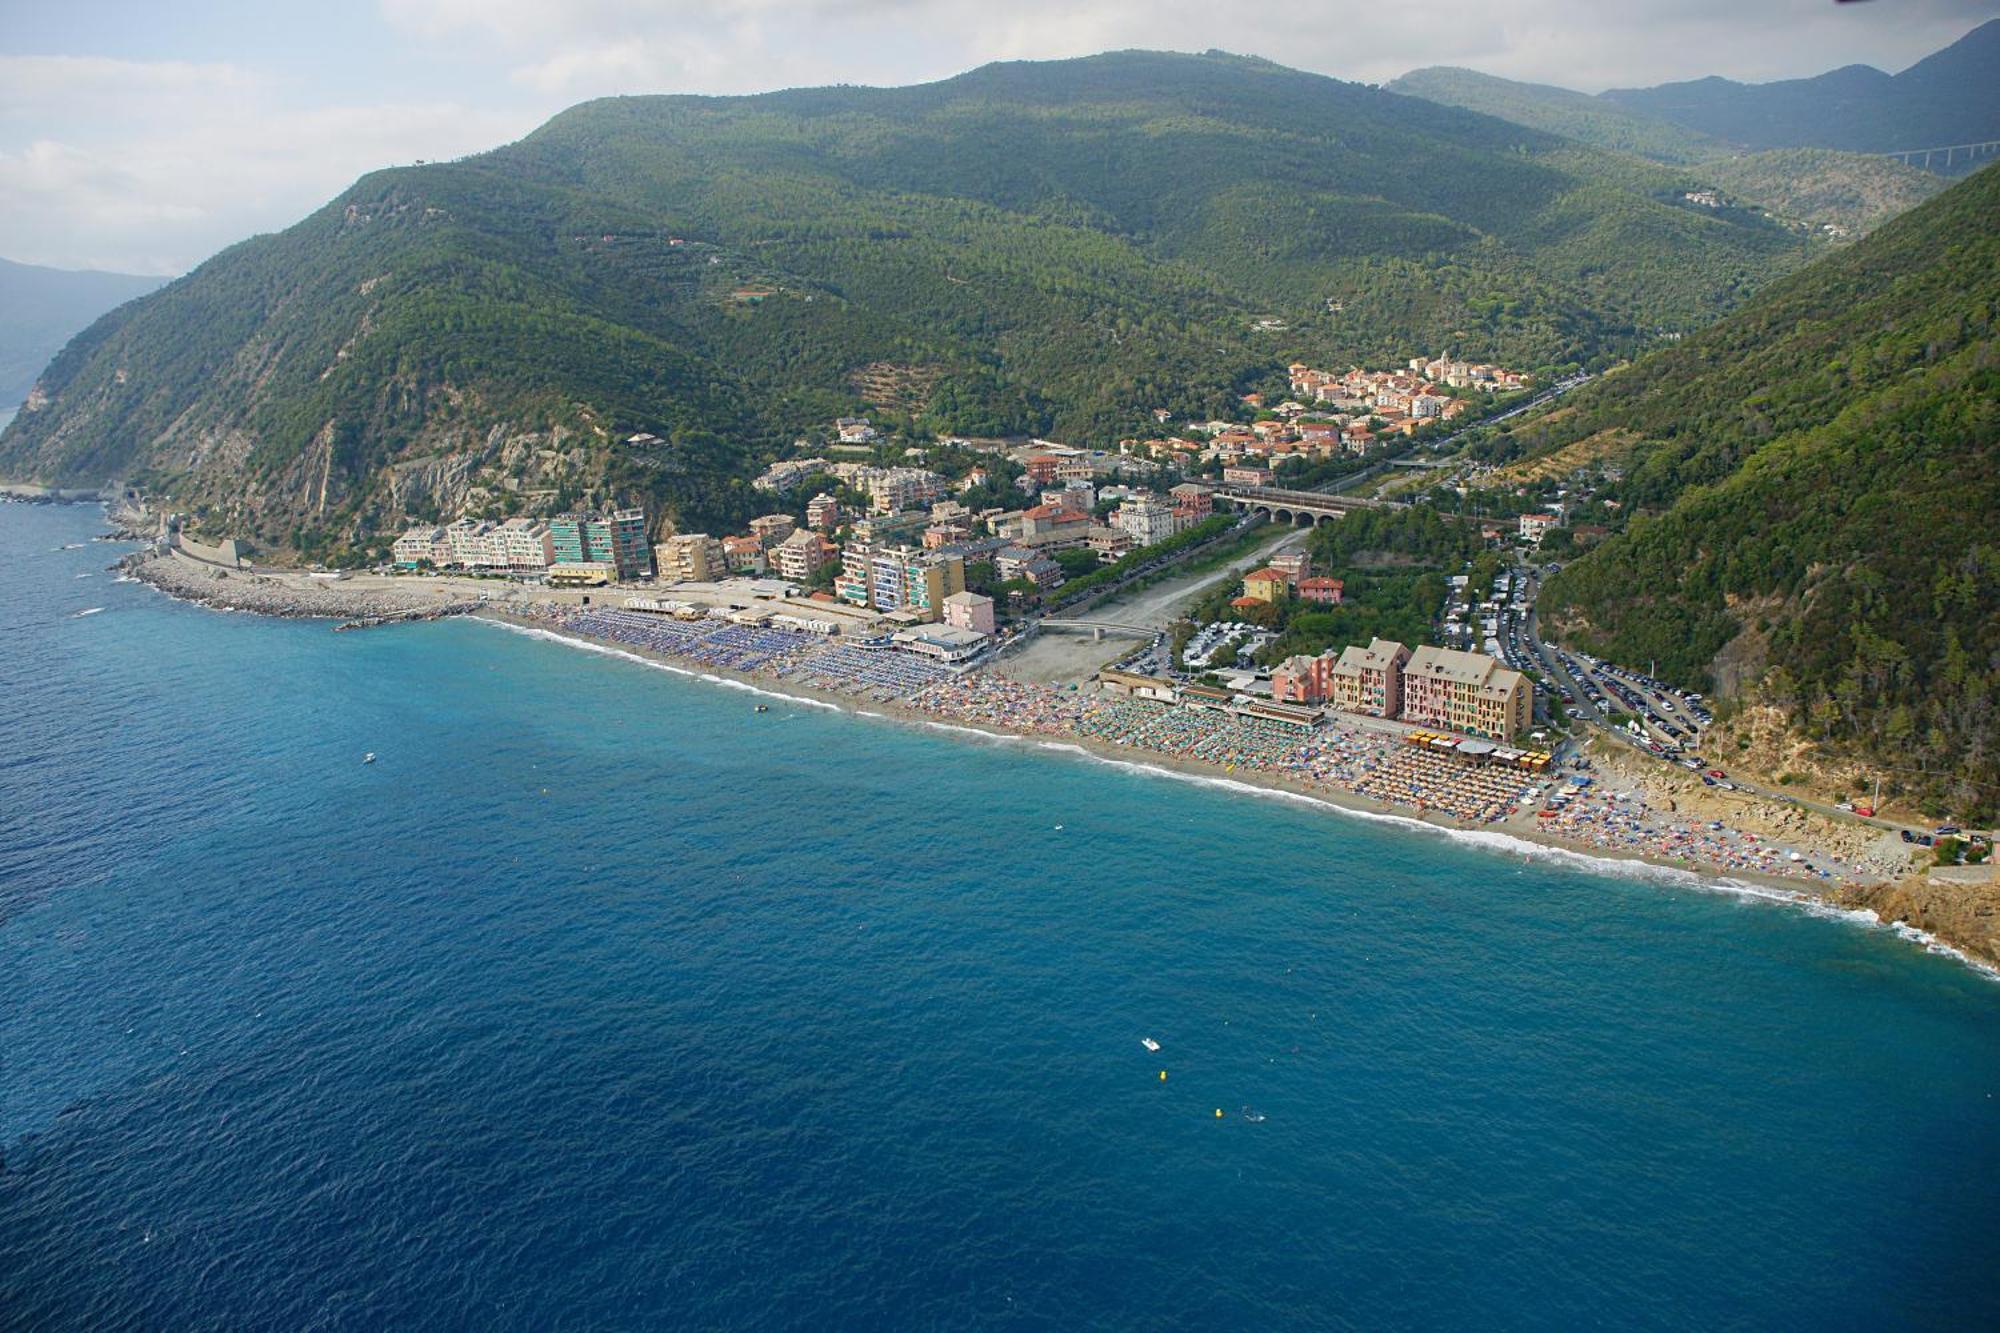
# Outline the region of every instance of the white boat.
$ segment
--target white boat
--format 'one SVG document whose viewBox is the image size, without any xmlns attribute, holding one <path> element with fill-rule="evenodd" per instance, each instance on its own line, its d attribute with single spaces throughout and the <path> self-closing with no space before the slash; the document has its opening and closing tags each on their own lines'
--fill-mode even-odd
<svg viewBox="0 0 2000 1333">
<path fill-rule="evenodd" d="M 363 764 L 371 764 L 376 761 L 376 756 L 374 752 L 368 752 L 364 755 Z"/>
<path fill-rule="evenodd" d="M 1150 1052 L 1158 1052 L 1161 1048 L 1159 1043 L 1150 1037 L 1142 1037 L 1141 1042 L 1142 1046 Z"/>
</svg>

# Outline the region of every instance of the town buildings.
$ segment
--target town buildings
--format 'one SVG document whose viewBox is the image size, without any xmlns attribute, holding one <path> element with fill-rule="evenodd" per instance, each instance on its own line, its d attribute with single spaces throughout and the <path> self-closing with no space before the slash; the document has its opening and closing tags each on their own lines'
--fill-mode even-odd
<svg viewBox="0 0 2000 1333">
<path fill-rule="evenodd" d="M 840 504 L 834 496 L 824 493 L 816 494 L 808 503 L 806 513 L 808 526 L 820 532 L 829 532 L 839 527 L 842 517 Z"/>
<path fill-rule="evenodd" d="M 548 523 L 553 564 L 608 564 L 617 579 L 645 578 L 653 573 L 653 558 L 642 509 L 627 509 L 606 515 L 591 513 L 560 515 Z"/>
<path fill-rule="evenodd" d="M 1291 583 L 1283 572 L 1273 568 L 1266 567 L 1246 575 L 1243 581 L 1243 597 L 1265 604 L 1275 603 L 1284 597 Z"/>
<path fill-rule="evenodd" d="M 765 573 L 768 568 L 767 554 L 761 541 L 755 535 L 732 535 L 721 538 L 726 566 L 732 574 L 757 575 Z"/>
<path fill-rule="evenodd" d="M 1557 514 L 1537 512 L 1521 513 L 1518 522 L 1519 536 L 1539 544 L 1550 530 L 1561 525 L 1561 519 Z"/>
<path fill-rule="evenodd" d="M 439 568 L 542 576 L 556 566 L 603 565 L 606 579 L 643 577 L 651 573 L 651 555 L 642 511 L 632 510 L 610 516 L 566 515 L 548 521 L 518 516 L 498 523 L 466 517 L 445 526 L 422 525 L 409 529 L 392 543 L 392 557 L 398 568 L 414 569 L 424 564 Z"/>
<path fill-rule="evenodd" d="M 783 461 L 772 464 L 752 483 L 753 488 L 762 492 L 779 495 L 786 494 L 807 477 L 828 473 L 833 465 L 825 458 L 811 458 Z"/>
<path fill-rule="evenodd" d="M 1351 646 L 1344 649 L 1328 671 L 1324 701 L 1337 710 L 1388 718 L 1397 717 L 1403 709 L 1402 672 L 1411 657 L 1411 650 L 1400 642 L 1376 638 L 1366 648 Z"/>
<path fill-rule="evenodd" d="M 944 622 L 952 627 L 990 636 L 996 632 L 996 620 L 994 604 L 990 597 L 961 590 L 948 596 L 943 601 Z"/>
<path fill-rule="evenodd" d="M 1180 529 L 1174 504 L 1167 498 L 1143 492 L 1127 499 L 1112 517 L 1112 525 L 1131 536 L 1138 545 L 1149 546 L 1165 540 Z"/>
<path fill-rule="evenodd" d="M 729 572 L 723 542 L 707 534 L 691 533 L 667 537 L 659 546 L 659 578 L 665 582 L 708 582 L 722 579 Z"/>
<path fill-rule="evenodd" d="M 1532 720 L 1532 686 L 1525 677 L 1486 655 L 1427 646 L 1417 649 L 1402 671 L 1401 716 L 1405 721 L 1457 731 L 1491 739 L 1505 739 L 1527 728 Z"/>
<path fill-rule="evenodd" d="M 748 526 L 750 534 L 755 537 L 761 546 L 767 549 L 776 545 L 790 535 L 797 527 L 797 522 L 791 515 L 783 513 L 772 513 L 750 520 Z"/>
<path fill-rule="evenodd" d="M 1298 580 L 1297 589 L 1298 595 L 1302 601 L 1317 605 L 1340 605 L 1344 595 L 1344 580 L 1322 576 L 1306 576 Z"/>
<path fill-rule="evenodd" d="M 842 570 L 835 580 L 835 595 L 852 604 L 884 612 L 905 611 L 925 621 L 937 621 L 943 618 L 945 599 L 965 590 L 963 558 L 904 545 L 878 545 L 856 540 L 848 544 L 841 553 Z"/>
<path fill-rule="evenodd" d="M 1171 488 L 1168 493 L 1176 514 L 1186 526 L 1194 526 L 1214 513 L 1212 493 L 1207 487 L 1194 483 L 1182 483 Z"/>
<path fill-rule="evenodd" d="M 766 554 L 772 571 L 782 578 L 800 584 L 809 582 L 817 570 L 829 556 L 832 548 L 816 531 L 800 530 L 792 533 Z"/>
</svg>

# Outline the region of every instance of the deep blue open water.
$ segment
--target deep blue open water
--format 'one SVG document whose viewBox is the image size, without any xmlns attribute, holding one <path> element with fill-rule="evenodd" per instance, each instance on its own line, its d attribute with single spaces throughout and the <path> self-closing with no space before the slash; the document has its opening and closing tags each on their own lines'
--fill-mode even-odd
<svg viewBox="0 0 2000 1333">
<path fill-rule="evenodd" d="M 2000 984 L 1883 931 L 1732 896 L 1567 867 L 1054 754 L 778 703 L 757 715 L 750 695 L 467 621 L 356 634 L 184 607 L 107 575 L 96 510 L 0 507 L 0 1325 L 9 1329 L 793 1327 L 1992 1327 L 2000 1293 Z"/>
</svg>

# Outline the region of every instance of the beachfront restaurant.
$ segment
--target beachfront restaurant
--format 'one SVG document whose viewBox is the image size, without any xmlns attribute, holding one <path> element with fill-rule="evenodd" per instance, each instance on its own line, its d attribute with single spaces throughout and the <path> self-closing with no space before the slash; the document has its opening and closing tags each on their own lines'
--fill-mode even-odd
<svg viewBox="0 0 2000 1333">
<path fill-rule="evenodd" d="M 1469 761 L 1481 764 L 1499 764 L 1537 773 L 1548 769 L 1553 757 L 1548 752 L 1519 750 L 1476 738 L 1467 738 L 1430 731 L 1412 731 L 1405 735 L 1405 744 L 1439 753 L 1453 753 Z"/>
<path fill-rule="evenodd" d="M 1284 704 L 1259 700 L 1243 702 L 1235 711 L 1239 716 L 1249 719 L 1273 722 L 1304 732 L 1311 732 L 1321 725 L 1325 715 L 1324 708 Z"/>
</svg>

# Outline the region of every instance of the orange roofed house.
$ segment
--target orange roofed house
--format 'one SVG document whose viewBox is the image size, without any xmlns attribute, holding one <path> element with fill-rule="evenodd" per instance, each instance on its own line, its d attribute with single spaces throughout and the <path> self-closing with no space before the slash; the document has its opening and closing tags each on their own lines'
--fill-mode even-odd
<svg viewBox="0 0 2000 1333">
<path fill-rule="evenodd" d="M 1268 604 L 1275 603 L 1283 597 L 1288 589 L 1290 581 L 1282 571 L 1265 567 L 1248 575 L 1243 579 L 1243 596 Z"/>
</svg>

